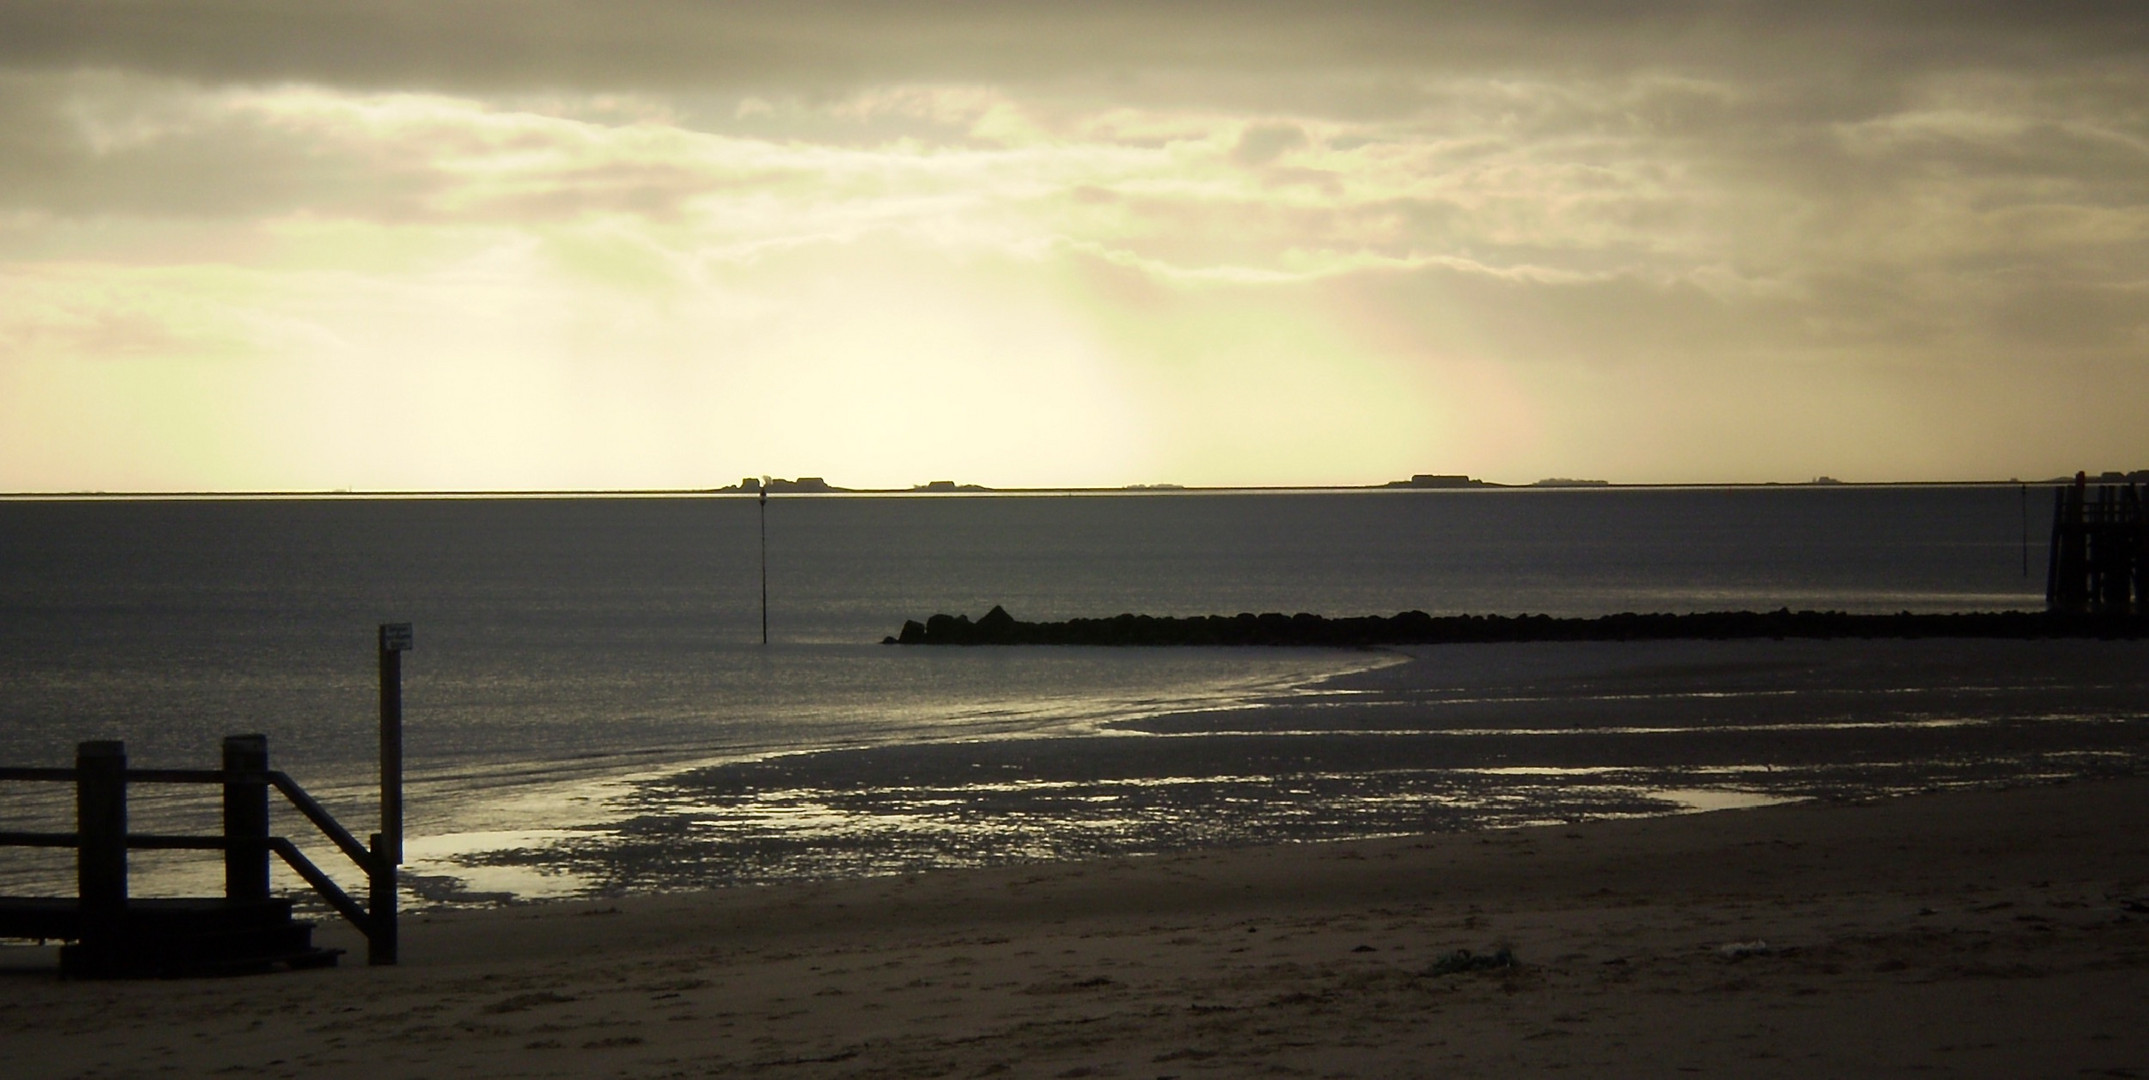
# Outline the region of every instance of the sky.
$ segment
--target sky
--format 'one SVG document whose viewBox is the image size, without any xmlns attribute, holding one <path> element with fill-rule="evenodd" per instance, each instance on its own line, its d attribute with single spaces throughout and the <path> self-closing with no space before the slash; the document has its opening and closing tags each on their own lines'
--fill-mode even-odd
<svg viewBox="0 0 2149 1080">
<path fill-rule="evenodd" d="M 681 0 L 0 0 L 0 491 L 704 488 L 765 474 L 889 488 L 945 479 L 996 486 L 1362 484 L 1430 473 L 1647 482 L 2006 479 L 2149 467 L 2149 16 L 2139 3 L 1536 1 L 1497 3 L 724 3 Z"/>
</svg>

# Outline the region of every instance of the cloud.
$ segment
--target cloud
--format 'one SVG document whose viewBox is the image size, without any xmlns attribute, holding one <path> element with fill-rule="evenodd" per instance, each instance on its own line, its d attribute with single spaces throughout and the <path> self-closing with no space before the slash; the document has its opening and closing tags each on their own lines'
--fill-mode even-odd
<svg viewBox="0 0 2149 1080">
<path fill-rule="evenodd" d="M 1253 167 L 1268 165 L 1286 152 L 1306 145 L 1308 141 L 1304 131 L 1299 126 L 1288 124 L 1255 124 L 1245 129 L 1231 152 L 1231 158 L 1241 164 Z"/>
<path fill-rule="evenodd" d="M 330 0 L 266 6 L 247 0 L 15 0 L 0 10 L 0 65 L 121 68 L 213 82 L 309 82 L 357 87 L 454 90 L 838 88 L 898 81 L 1019 83 L 1157 78 L 1153 89 L 1168 93 L 1173 75 L 1257 76 L 1289 82 L 1299 73 L 1527 70 L 1636 70 L 1677 64 L 1782 75 L 1821 68 L 1917 71 L 1987 65 L 2065 67 L 2103 58 L 2140 56 L 2147 35 L 2136 5 L 2120 0 L 2017 4 L 1999 0 L 1777 3 L 1754 0 L 1529 0 L 1499 5 L 1399 0 L 1339 6 L 1323 3 L 970 2 L 700 3 L 684 0 Z"/>
<path fill-rule="evenodd" d="M 103 75 L 25 76 L 0 76 L 0 208 L 43 210 L 61 214 L 119 214 L 158 217 L 256 218 L 301 209 L 385 216 L 414 213 L 438 180 L 427 171 L 425 158 L 345 133 L 295 130 L 225 94 L 201 92 L 189 86 Z"/>
<path fill-rule="evenodd" d="M 84 372 L 186 363 L 196 402 L 260 401 L 264 417 L 219 468 L 294 442 L 342 472 L 364 463 L 352 401 L 395 410 L 427 435 L 394 482 L 426 486 L 425 461 L 462 461 L 488 483 L 556 486 L 585 465 L 545 450 L 547 433 L 577 426 L 618 453 L 586 466 L 591 483 L 635 485 L 637 460 L 683 484 L 705 462 L 720 475 L 772 471 L 753 449 L 781 445 L 794 473 L 856 474 L 846 460 L 873 461 L 891 484 L 951 473 L 992 482 L 1352 480 L 1429 470 L 1651 478 L 1858 473 L 1841 462 L 1989 462 L 1965 416 L 2028 447 L 2149 447 L 2135 427 L 2067 436 L 2070 393 L 2117 417 L 2149 405 L 2149 285 L 2149 65 L 2135 5 L 1537 0 L 1519 4 L 702 4 L 683 0 L 259 3 L 14 0 L 0 17 L 0 381 L 63 412 L 104 393 Z M 964 416 L 992 416 L 997 439 L 1050 428 L 1055 438 L 1006 478 L 965 468 Z M 710 434 L 704 418 L 741 393 L 771 404 L 782 425 Z M 423 408 L 359 393 L 382 366 L 422 388 Z"/>
</svg>

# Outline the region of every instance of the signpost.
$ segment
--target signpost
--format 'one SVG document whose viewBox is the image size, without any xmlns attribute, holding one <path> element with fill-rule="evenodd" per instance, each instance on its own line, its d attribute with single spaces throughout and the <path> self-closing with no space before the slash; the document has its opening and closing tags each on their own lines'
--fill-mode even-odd
<svg viewBox="0 0 2149 1080">
<path fill-rule="evenodd" d="M 414 648 L 411 623 L 380 624 L 378 640 L 381 831 L 370 839 L 377 872 L 371 875 L 370 907 L 375 933 L 369 935 L 368 964 L 377 965 L 396 963 L 396 872 L 402 860 L 403 836 L 401 654 Z"/>
<path fill-rule="evenodd" d="M 766 508 L 769 499 L 765 482 L 759 493 L 760 523 L 761 622 L 761 644 L 768 645 L 768 587 L 767 564 Z"/>
<path fill-rule="evenodd" d="M 2021 554 L 2022 576 L 2027 579 L 2030 573 L 2029 542 L 2029 522 L 2027 492 L 2027 483 L 2020 485 Z"/>
</svg>

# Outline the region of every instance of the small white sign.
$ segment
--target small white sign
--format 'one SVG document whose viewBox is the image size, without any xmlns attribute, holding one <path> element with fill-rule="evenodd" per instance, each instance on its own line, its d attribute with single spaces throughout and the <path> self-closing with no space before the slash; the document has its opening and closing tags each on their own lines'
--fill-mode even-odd
<svg viewBox="0 0 2149 1080">
<path fill-rule="evenodd" d="M 380 624 L 380 650 L 385 651 L 411 651 L 413 647 L 413 632 L 411 623 Z"/>
</svg>

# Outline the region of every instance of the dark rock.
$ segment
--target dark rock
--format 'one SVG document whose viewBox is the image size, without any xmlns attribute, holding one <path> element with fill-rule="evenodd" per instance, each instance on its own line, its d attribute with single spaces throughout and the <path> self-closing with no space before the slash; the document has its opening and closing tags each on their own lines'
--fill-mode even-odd
<svg viewBox="0 0 2149 1080">
<path fill-rule="evenodd" d="M 1249 645 L 1363 647 L 1392 644 L 1600 640 L 1884 638 L 2138 638 L 2149 632 L 2149 617 L 2013 611 L 1934 614 L 1855 615 L 1842 612 L 1791 611 L 1617 614 L 1593 618 L 1557 618 L 1545 615 L 1431 615 L 1414 609 L 1393 615 L 1332 618 L 1309 613 L 1174 617 L 1124 613 L 1108 618 L 1036 623 L 1018 621 L 997 605 L 973 624 L 967 616 L 935 614 L 923 623 L 905 621 L 897 644 Z"/>
<path fill-rule="evenodd" d="M 1007 643 L 1014 639 L 1017 622 L 1005 610 L 1002 606 L 995 605 L 990 611 L 979 619 L 974 627 L 973 640 L 985 643 Z"/>
<path fill-rule="evenodd" d="M 973 625 L 966 615 L 949 615 L 942 613 L 930 616 L 925 623 L 923 636 L 920 643 L 929 644 L 974 644 Z"/>
</svg>

